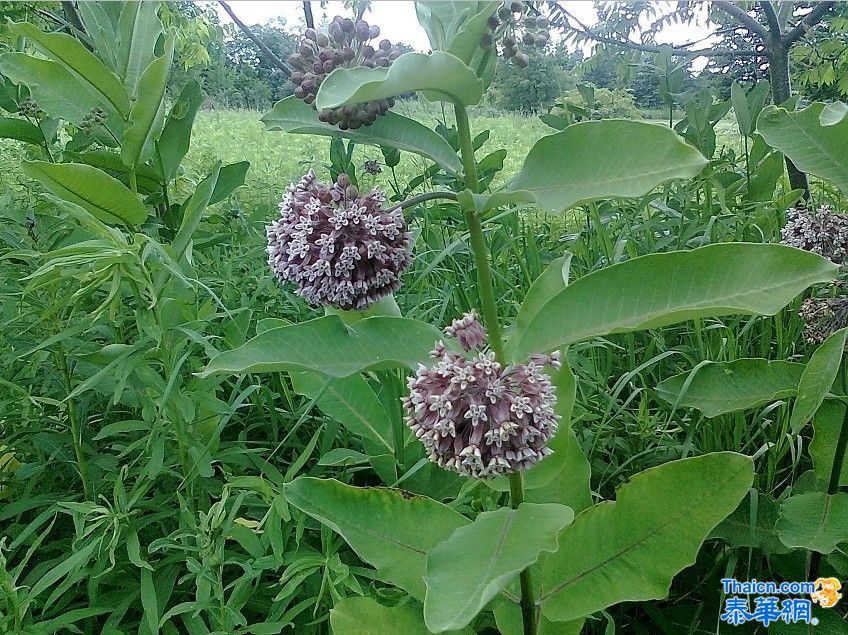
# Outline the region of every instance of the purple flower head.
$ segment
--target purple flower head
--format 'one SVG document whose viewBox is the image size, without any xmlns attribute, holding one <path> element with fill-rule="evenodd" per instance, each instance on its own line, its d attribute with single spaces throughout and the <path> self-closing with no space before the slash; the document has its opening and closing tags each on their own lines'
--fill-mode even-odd
<svg viewBox="0 0 848 635">
<path fill-rule="evenodd" d="M 535 355 L 525 364 L 516 364 L 504 368 L 496 361 L 492 352 L 484 351 L 470 358 L 447 351 L 440 341 L 430 355 L 436 360 L 433 366 L 420 365 L 416 373 L 409 380 L 410 393 L 403 402 L 407 412 L 407 424 L 424 445 L 430 460 L 442 467 L 471 477 L 489 478 L 528 468 L 552 452 L 545 444 L 556 434 L 559 417 L 554 410 L 556 397 L 550 378 L 544 371 L 545 363 L 559 368 L 559 353 L 549 356 Z"/>
<path fill-rule="evenodd" d="M 384 210 L 385 195 L 376 188 L 366 194 L 361 194 L 346 175 L 339 175 L 336 184 L 328 185 L 318 181 L 311 170 L 296 184 L 289 185 L 280 205 L 281 217 L 267 226 L 269 265 L 281 281 L 294 283 L 298 294 L 314 305 L 331 306 L 342 309 L 362 309 L 399 288 L 401 273 L 411 264 L 411 238 L 400 209 Z"/>
<path fill-rule="evenodd" d="M 458 340 L 464 351 L 482 348 L 486 341 L 486 333 L 484 327 L 479 321 L 476 311 L 472 310 L 470 313 L 466 313 L 462 318 L 453 321 L 451 325 L 444 329 L 445 334 Z"/>
<path fill-rule="evenodd" d="M 815 211 L 811 211 L 801 208 L 794 208 L 788 211 L 786 224 L 781 231 L 782 243 L 819 254 L 838 264 L 842 264 L 848 255 L 848 216 L 833 211 L 826 205 Z"/>
</svg>

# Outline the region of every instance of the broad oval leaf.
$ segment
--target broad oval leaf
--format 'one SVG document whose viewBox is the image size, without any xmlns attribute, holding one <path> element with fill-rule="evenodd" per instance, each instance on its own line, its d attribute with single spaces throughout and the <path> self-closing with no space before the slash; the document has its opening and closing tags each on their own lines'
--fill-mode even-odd
<svg viewBox="0 0 848 635">
<path fill-rule="evenodd" d="M 575 281 L 547 302 L 522 333 L 509 343 L 509 359 L 520 360 L 535 352 L 548 352 L 594 336 L 660 327 L 696 318 L 716 317 L 733 314 L 756 315 L 774 315 L 809 285 L 833 279 L 838 268 L 833 263 L 813 253 L 778 244 L 727 243 L 709 245 L 692 250 L 645 255 L 589 274 Z"/>
<path fill-rule="evenodd" d="M 65 67 L 100 96 L 102 100 L 102 108 L 110 104 L 121 116 L 126 117 L 130 109 L 129 97 L 123 85 L 117 76 L 105 66 L 103 62 L 92 53 L 77 39 L 64 33 L 45 33 L 31 23 L 16 23 L 9 26 L 12 32 L 27 38 L 37 49 Z"/>
<path fill-rule="evenodd" d="M 332 479 L 301 477 L 285 486 L 285 495 L 288 502 L 340 534 L 361 559 L 375 567 L 379 578 L 406 590 L 412 597 L 423 601 L 425 596 L 426 553 L 447 538 L 457 529 L 470 523 L 468 519 L 450 508 L 430 498 L 414 495 L 398 490 L 383 488 L 359 488 L 344 484 Z"/>
<path fill-rule="evenodd" d="M 547 301 L 560 292 L 567 286 L 569 279 L 572 254 L 569 253 L 552 261 L 534 282 L 525 296 L 515 320 L 514 334 L 519 334 L 526 331 L 533 318 L 538 314 Z"/>
<path fill-rule="evenodd" d="M 836 379 L 841 363 L 848 333 L 848 328 L 843 328 L 830 335 L 816 350 L 812 355 L 800 379 L 798 387 L 798 395 L 790 416 L 790 428 L 793 434 L 797 434 L 812 417 L 821 405 Z"/>
<path fill-rule="evenodd" d="M 825 118 L 825 126 L 820 119 L 826 106 L 822 103 L 814 103 L 802 110 L 793 112 L 773 106 L 764 109 L 758 120 L 757 130 L 771 146 L 781 151 L 801 170 L 829 180 L 844 193 L 848 194 L 848 154 L 845 150 L 848 145 L 848 116 L 837 120 L 833 117 Z"/>
<path fill-rule="evenodd" d="M 138 95 L 141 75 L 154 59 L 157 40 L 163 31 L 163 26 L 158 16 L 158 7 L 156 3 L 144 2 L 125 2 L 117 20 L 118 32 L 118 41 L 115 47 L 117 70 L 129 92 L 134 97 Z"/>
<path fill-rule="evenodd" d="M 848 541 L 848 493 L 843 492 L 830 495 L 823 492 L 814 492 L 791 496 L 782 503 L 779 517 L 776 526 L 776 530 L 780 539 L 787 547 L 802 548 L 826 554 L 834 551 L 840 543 Z"/>
<path fill-rule="evenodd" d="M 736 548 L 744 547 L 758 549 L 769 555 L 786 553 L 790 551 L 779 539 L 774 528 L 779 514 L 779 507 L 776 501 L 766 494 L 760 494 L 754 487 L 733 513 L 720 523 L 710 534 L 710 538 L 717 538 L 722 540 L 731 547 Z"/>
<path fill-rule="evenodd" d="M 429 634 L 419 610 L 409 604 L 405 604 L 389 607 L 381 604 L 369 597 L 347 597 L 336 603 L 330 612 L 330 623 L 334 635 L 384 635 L 388 633 L 402 633 L 406 635 L 425 635 Z"/>
<path fill-rule="evenodd" d="M 374 390 L 361 374 L 355 374 L 342 378 L 329 378 L 318 372 L 290 372 L 294 391 L 311 399 L 317 398 L 316 404 L 321 411 L 343 424 L 348 431 L 370 442 L 384 452 L 395 453 L 391 420 Z"/>
<path fill-rule="evenodd" d="M 364 319 L 353 325 L 346 325 L 338 315 L 329 315 L 300 323 L 268 330 L 253 338 L 239 348 L 224 352 L 214 357 L 203 372 L 202 376 L 218 373 L 275 372 L 283 370 L 314 370 L 333 377 L 343 377 L 369 369 L 397 367 L 415 368 L 417 364 L 427 360 L 435 342 L 442 338 L 441 331 L 423 322 L 407 318 L 378 316 Z"/>
<path fill-rule="evenodd" d="M 315 103 L 318 110 L 388 98 L 419 91 L 432 101 L 441 100 L 467 105 L 477 104 L 483 94 L 482 83 L 475 73 L 458 58 L 444 51 L 435 51 L 429 55 L 412 52 L 400 55 L 389 68 L 370 68 L 364 67 L 336 69 L 325 78 L 317 94 Z"/>
<path fill-rule="evenodd" d="M 523 503 L 517 509 L 505 508 L 479 514 L 473 523 L 459 528 L 447 539 L 430 550 L 427 555 L 427 573 L 424 579 L 427 591 L 424 607 L 424 616 L 428 629 L 437 633 L 465 627 L 503 588 L 524 569 L 535 562 L 543 551 L 552 552 L 557 549 L 557 537 L 560 531 L 573 520 L 574 512 L 568 507 L 552 503 L 545 504 Z"/>
<path fill-rule="evenodd" d="M 268 130 L 279 130 L 295 134 L 312 134 L 347 138 L 359 143 L 390 147 L 415 153 L 433 161 L 441 167 L 454 174 L 459 174 L 462 169 L 461 162 L 456 153 L 447 141 L 434 131 L 422 124 L 393 112 L 388 113 L 369 126 L 364 126 L 356 130 L 342 130 L 318 120 L 316 111 L 302 101 L 292 95 L 278 102 L 261 119 Z"/>
<path fill-rule="evenodd" d="M 97 168 L 82 164 L 56 164 L 38 161 L 24 162 L 23 170 L 26 175 L 38 181 L 49 191 L 59 197 L 83 207 L 99 220 L 110 223 L 121 223 L 129 225 L 136 225 L 144 222 L 148 215 L 148 210 L 138 197 L 119 181 Z"/>
<path fill-rule="evenodd" d="M 762 359 L 740 359 L 732 362 L 709 362 L 692 371 L 676 375 L 661 382 L 656 388 L 658 395 L 664 400 L 679 407 L 694 408 L 702 412 L 706 417 L 711 418 L 727 413 L 752 408 L 781 399 L 794 396 L 797 392 L 799 382 L 806 365 L 779 360 L 773 361 Z"/>
<path fill-rule="evenodd" d="M 157 143 L 157 158 L 165 181 L 171 181 L 175 176 L 179 166 L 189 149 L 191 134 L 196 114 L 203 102 L 203 95 L 199 84 L 195 79 L 185 85 L 169 112 L 161 134 Z"/>
<path fill-rule="evenodd" d="M 559 551 L 547 557 L 540 581 L 539 602 L 548 619 L 563 621 L 583 616 L 620 602 L 658 599 L 666 596 L 673 577 L 681 570 L 694 562 L 700 546 L 711 530 L 737 507 L 753 482 L 753 462 L 749 457 L 729 452 L 721 452 L 667 463 L 638 474 L 628 483 L 619 488 L 615 502 L 607 501 L 594 506 L 580 514 L 559 536 Z"/>
<path fill-rule="evenodd" d="M 836 400 L 826 400 L 819 408 L 813 418 L 814 435 L 809 447 L 809 452 L 812 459 L 815 473 L 819 479 L 826 483 L 830 479 L 839 436 L 846 415 L 845 406 Z M 840 487 L 848 486 L 848 461 L 844 461 L 838 481 Z"/>
<path fill-rule="evenodd" d="M 707 160 L 693 147 L 684 142 L 674 131 L 663 125 L 627 120 L 585 121 L 569 126 L 561 132 L 544 137 L 535 144 L 528 154 L 521 170 L 508 184 L 504 197 L 524 192 L 533 197 L 540 207 L 553 211 L 561 211 L 583 201 L 616 196 L 627 197 L 643 196 L 668 179 L 693 177 L 707 164 Z M 503 204 L 496 194 L 487 206 Z"/>
</svg>

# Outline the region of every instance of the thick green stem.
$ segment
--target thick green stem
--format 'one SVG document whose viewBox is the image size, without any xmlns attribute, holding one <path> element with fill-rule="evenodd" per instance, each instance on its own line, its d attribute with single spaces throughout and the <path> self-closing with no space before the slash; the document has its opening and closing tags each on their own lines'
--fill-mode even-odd
<svg viewBox="0 0 848 635">
<path fill-rule="evenodd" d="M 490 345 L 498 362 L 505 366 L 506 361 L 497 310 L 492 279 L 492 273 L 481 220 L 476 210 L 472 207 L 464 209 L 477 276 L 481 316 L 488 335 Z M 463 105 L 455 104 L 454 106 L 466 187 L 474 193 L 479 192 L 480 185 L 477 175 L 473 144 L 467 113 Z M 536 635 L 535 604 L 529 567 L 520 573 L 521 605 L 524 635 Z M 524 491 L 521 473 L 514 473 L 509 476 L 511 507 L 516 508 L 524 501 Z"/>
</svg>

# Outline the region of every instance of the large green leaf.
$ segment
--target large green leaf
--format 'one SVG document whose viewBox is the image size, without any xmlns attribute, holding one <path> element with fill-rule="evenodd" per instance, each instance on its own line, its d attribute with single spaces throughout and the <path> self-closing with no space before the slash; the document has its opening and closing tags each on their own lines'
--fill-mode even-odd
<svg viewBox="0 0 848 635">
<path fill-rule="evenodd" d="M 811 420 L 833 385 L 841 364 L 848 328 L 843 328 L 830 335 L 816 350 L 811 357 L 800 379 L 798 387 L 798 395 L 790 417 L 790 427 L 793 434 L 797 434 L 807 422 Z"/>
<path fill-rule="evenodd" d="M 566 287 L 569 279 L 572 254 L 569 253 L 552 261 L 535 281 L 525 296 L 515 320 L 513 338 L 526 331 L 532 320 L 549 300 Z"/>
<path fill-rule="evenodd" d="M 313 370 L 335 377 L 344 377 L 367 369 L 398 367 L 416 368 L 417 364 L 427 360 L 435 342 L 441 338 L 441 331 L 423 322 L 407 318 L 377 316 L 361 320 L 353 325 L 346 325 L 338 315 L 329 315 L 300 323 L 269 330 L 251 339 L 242 347 L 221 353 L 212 359 L 202 374 L 206 376 L 218 372 L 236 373 L 255 372 L 274 372 L 282 370 Z"/>
<path fill-rule="evenodd" d="M 461 162 L 453 149 L 445 139 L 429 128 L 411 119 L 392 112 L 378 118 L 374 124 L 354 130 L 340 130 L 336 127 L 319 121 L 315 110 L 294 96 L 290 96 L 276 103 L 272 109 L 261 118 L 268 130 L 277 130 L 297 134 L 312 134 L 347 138 L 359 143 L 386 146 L 415 153 L 433 161 L 446 170 L 454 174 L 460 173 L 462 169 Z"/>
<path fill-rule="evenodd" d="M 697 150 L 680 139 L 672 129 L 658 124 L 624 120 L 606 120 L 579 123 L 569 126 L 561 132 L 544 137 L 535 144 L 528 154 L 521 170 L 508 184 L 502 200 L 496 195 L 486 206 L 490 208 L 517 200 L 533 199 L 544 209 L 560 211 L 584 201 L 615 196 L 632 197 L 643 196 L 668 179 L 694 177 L 708 162 Z"/>
<path fill-rule="evenodd" d="M 342 378 L 331 378 L 316 372 L 291 372 L 292 383 L 295 391 L 312 399 L 317 397 L 317 406 L 325 413 L 341 423 L 352 433 L 369 441 L 385 452 L 395 453 L 391 421 L 378 396 L 361 374 L 355 374 Z"/>
<path fill-rule="evenodd" d="M 844 405 L 834 400 L 827 400 L 819 408 L 813 418 L 814 435 L 809 447 L 809 452 L 812 459 L 815 473 L 818 478 L 827 484 L 831 476 L 837 443 L 846 415 Z M 848 461 L 844 461 L 838 481 L 840 487 L 848 486 Z"/>
<path fill-rule="evenodd" d="M 829 495 L 823 492 L 813 492 L 789 497 L 782 503 L 776 529 L 781 541 L 789 548 L 802 548 L 826 554 L 834 551 L 839 543 L 848 541 L 848 493 L 840 493 Z"/>
<path fill-rule="evenodd" d="M 175 177 L 180 164 L 187 153 L 189 148 L 192 130 L 196 114 L 203 102 L 203 97 L 199 83 L 193 79 L 183 89 L 171 108 L 161 134 L 157 142 L 157 150 L 158 162 L 165 181 L 170 181 Z"/>
<path fill-rule="evenodd" d="M 667 402 L 682 407 L 699 409 L 706 417 L 713 417 L 730 412 L 752 408 L 781 399 L 794 396 L 798 390 L 798 384 L 806 366 L 802 364 L 783 361 L 770 361 L 763 359 L 741 359 L 731 362 L 709 362 L 698 367 L 692 371 L 674 376 L 661 382 L 656 388 L 658 395 Z"/>
<path fill-rule="evenodd" d="M 174 258 L 179 261 L 186 252 L 193 236 L 212 197 L 218 181 L 221 168 L 218 162 L 211 174 L 198 184 L 194 192 L 184 204 L 181 224 L 178 231 L 171 244 Z"/>
<path fill-rule="evenodd" d="M 814 103 L 802 110 L 793 112 L 773 106 L 766 107 L 760 115 L 757 125 L 757 130 L 769 144 L 784 153 L 801 170 L 828 179 L 844 193 L 848 193 L 848 117 L 825 119 L 824 125 L 820 118 L 825 111 L 825 103 Z"/>
<path fill-rule="evenodd" d="M 226 199 L 233 191 L 244 184 L 245 178 L 250 165 L 249 161 L 242 161 L 235 163 L 226 165 L 222 167 L 209 203 L 211 205 Z"/>
<path fill-rule="evenodd" d="M 547 352 L 593 336 L 659 327 L 696 318 L 716 317 L 734 314 L 773 315 L 811 284 L 829 281 L 834 277 L 837 266 L 816 254 L 777 244 L 732 243 L 710 245 L 692 250 L 647 255 L 602 269 L 576 280 L 546 303 L 522 334 L 509 342 L 510 359 L 522 359 L 534 352 Z"/>
<path fill-rule="evenodd" d="M 36 145 L 43 145 L 45 142 L 44 135 L 41 129 L 25 119 L 2 117 L 0 120 L 0 138 L 4 138 L 13 139 Z"/>
<path fill-rule="evenodd" d="M 524 569 L 535 562 L 543 551 L 552 552 L 557 549 L 557 534 L 573 520 L 574 514 L 570 508 L 561 505 L 524 503 L 516 509 L 504 508 L 479 514 L 472 524 L 459 528 L 447 539 L 430 550 L 427 555 L 427 573 L 425 577 L 427 592 L 424 607 L 425 622 L 430 630 L 435 633 L 466 627 L 483 607 Z"/>
<path fill-rule="evenodd" d="M 165 52 L 151 62 L 141 75 L 139 81 L 139 94 L 129 114 L 129 123 L 122 145 L 122 160 L 129 166 L 136 166 L 147 162 L 153 154 L 154 143 L 162 131 L 164 125 L 165 95 L 174 49 L 174 39 L 169 39 L 165 46 Z"/>
<path fill-rule="evenodd" d="M 26 175 L 38 181 L 49 191 L 59 197 L 81 206 L 97 218 L 105 222 L 135 225 L 142 223 L 148 217 L 148 211 L 144 204 L 122 183 L 97 168 L 82 164 L 55 164 L 38 161 L 23 162 L 23 170 Z"/>
<path fill-rule="evenodd" d="M 590 485 L 591 469 L 589 463 L 585 456 L 573 431 L 568 427 L 559 430 L 556 437 L 548 444 L 555 454 L 542 461 L 536 469 L 540 469 L 547 462 L 548 472 L 552 474 L 549 480 L 526 491 L 525 498 L 528 502 L 554 502 L 568 506 L 578 513 L 592 505 L 591 483 Z"/>
<path fill-rule="evenodd" d="M 420 611 L 413 606 L 406 604 L 390 607 L 380 604 L 370 597 L 348 597 L 335 604 L 330 613 L 330 623 L 334 635 L 385 635 L 389 633 L 401 633 L 405 635 L 429 635 L 425 625 Z"/>
<path fill-rule="evenodd" d="M 118 75 L 122 78 L 127 89 L 131 96 L 138 97 L 141 75 L 154 59 L 156 43 L 163 30 L 163 26 L 158 16 L 158 5 L 154 2 L 124 2 L 118 21 L 118 42 L 115 48 Z"/>
<path fill-rule="evenodd" d="M 46 33 L 29 23 L 17 23 L 10 25 L 10 31 L 27 38 L 38 50 L 65 67 L 100 97 L 104 108 L 111 105 L 122 117 L 126 117 L 130 109 L 130 103 L 128 94 L 118 77 L 111 71 L 77 39 L 64 33 Z"/>
<path fill-rule="evenodd" d="M 447 538 L 458 528 L 471 523 L 468 519 L 450 508 L 432 499 L 386 488 L 357 488 L 334 480 L 302 477 L 287 485 L 284 490 L 288 502 L 340 534 L 362 559 L 376 568 L 378 577 L 405 590 L 415 598 L 423 601 L 425 596 L 426 553 Z"/>
<path fill-rule="evenodd" d="M 420 91 L 431 100 L 450 101 L 466 105 L 476 104 L 482 96 L 482 81 L 459 58 L 442 51 L 436 51 L 428 55 L 412 52 L 400 55 L 389 68 L 372 68 L 362 67 L 336 69 L 325 78 L 317 94 L 315 104 L 318 109 L 331 108 L 349 104 L 355 104 L 394 97 L 407 93 Z"/>
<path fill-rule="evenodd" d="M 26 85 L 29 89 L 33 100 L 51 117 L 64 119 L 78 125 L 97 107 L 103 107 L 102 95 L 58 62 L 35 58 L 23 53 L 11 52 L 0 55 L 0 72 L 14 83 Z M 113 113 L 106 123 L 118 136 L 123 131 L 118 122 L 121 116 L 107 104 L 106 113 Z"/>
<path fill-rule="evenodd" d="M 658 599 L 666 596 L 673 577 L 681 570 L 694 562 L 700 546 L 711 530 L 737 507 L 753 482 L 753 463 L 750 458 L 735 453 L 723 452 L 670 462 L 637 475 L 628 483 L 619 488 L 616 502 L 603 502 L 583 512 L 559 536 L 559 551 L 547 558 L 539 584 L 539 599 L 543 612 L 549 619 L 563 621 L 587 615 L 619 602 Z"/>
</svg>

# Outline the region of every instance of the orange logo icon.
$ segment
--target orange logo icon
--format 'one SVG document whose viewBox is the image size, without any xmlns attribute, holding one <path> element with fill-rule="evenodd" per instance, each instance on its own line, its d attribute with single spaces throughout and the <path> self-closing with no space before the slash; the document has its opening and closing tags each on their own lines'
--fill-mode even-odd
<svg viewBox="0 0 848 635">
<path fill-rule="evenodd" d="M 818 603 L 823 608 L 829 608 L 834 606 L 838 603 L 842 596 L 840 590 L 842 585 L 838 579 L 834 578 L 818 578 L 815 582 L 815 591 L 811 594 L 811 598 L 814 603 Z"/>
</svg>

